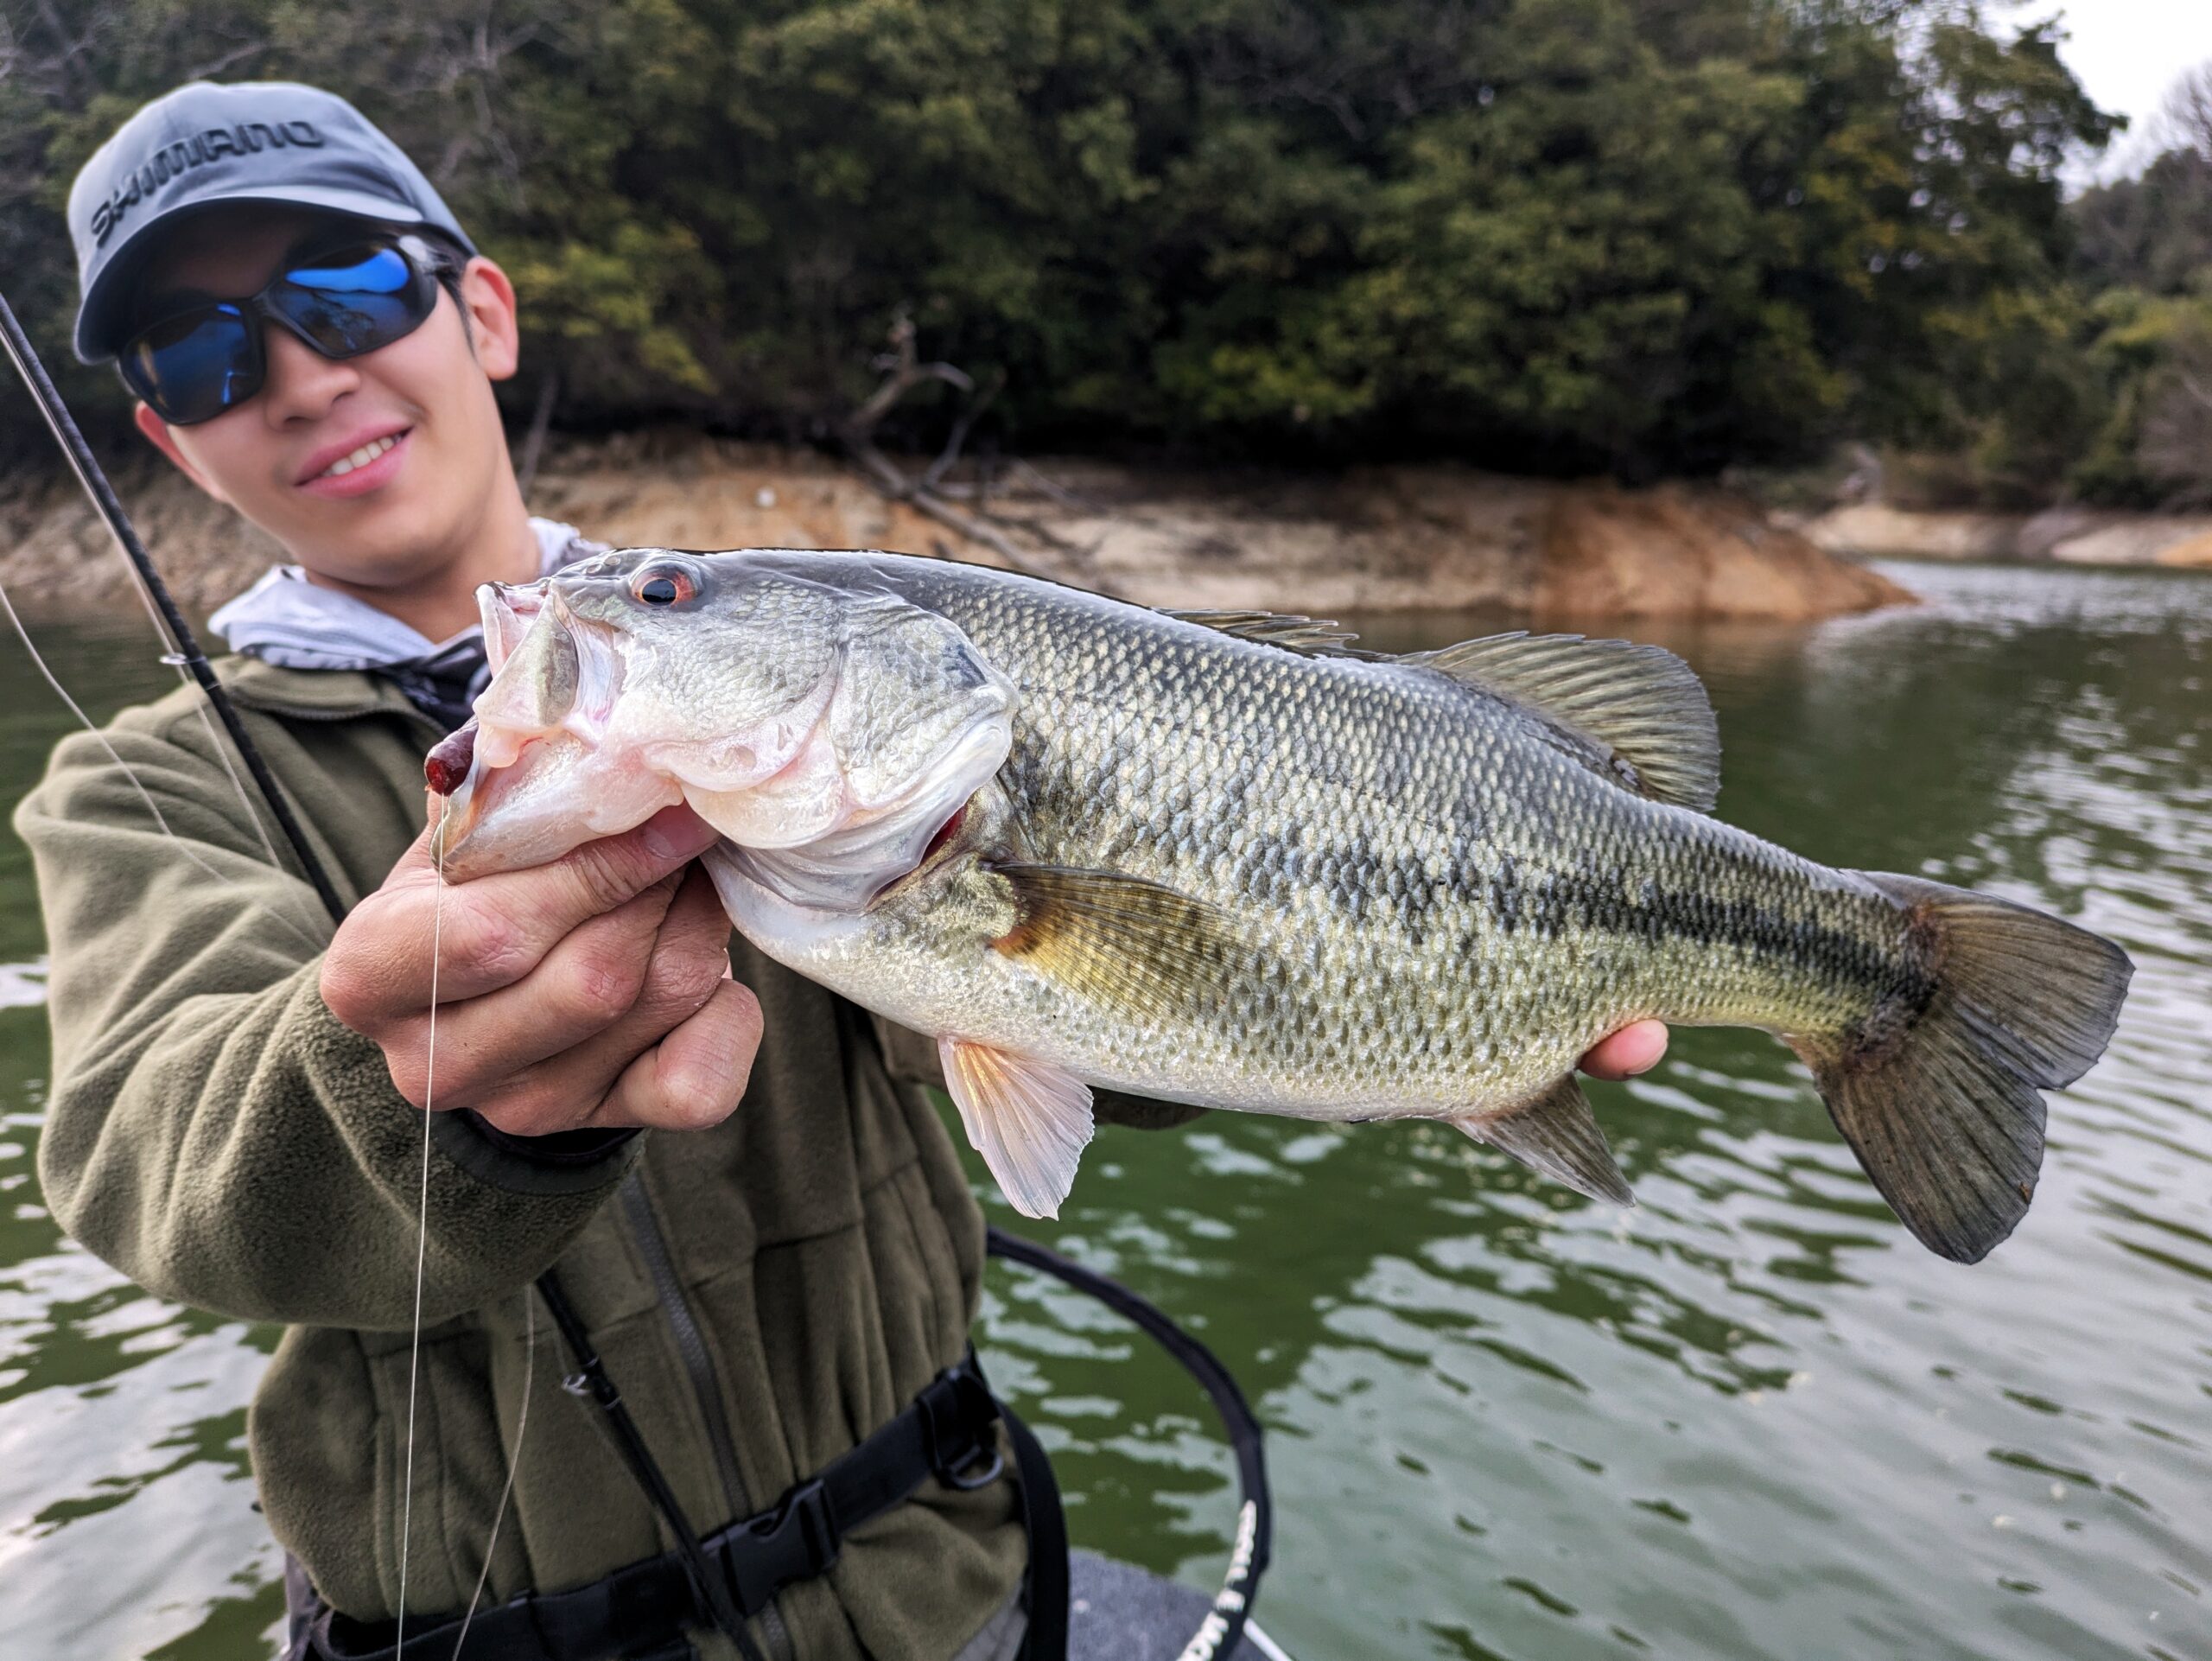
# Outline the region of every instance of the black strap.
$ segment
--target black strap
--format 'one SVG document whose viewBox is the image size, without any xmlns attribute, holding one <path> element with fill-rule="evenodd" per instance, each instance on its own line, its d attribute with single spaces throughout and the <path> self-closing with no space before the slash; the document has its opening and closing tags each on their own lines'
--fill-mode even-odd
<svg viewBox="0 0 2212 1661">
<path fill-rule="evenodd" d="M 1004 1473 L 994 1429 L 1000 1410 L 972 1358 L 943 1372 L 887 1424 L 764 1511 L 701 1538 L 691 1529 L 607 1376 L 556 1284 L 549 1302 L 578 1358 L 580 1381 L 606 1410 L 608 1426 L 639 1480 L 679 1538 L 678 1550 L 627 1565 L 598 1581 L 563 1593 L 524 1594 L 475 1615 L 467 1635 L 470 1661 L 596 1661 L 664 1645 L 688 1624 L 709 1624 L 740 1636 L 741 1651 L 758 1654 L 743 1626 L 785 1587 L 823 1573 L 837 1559 L 845 1533 L 901 1503 L 931 1477 L 961 1490 L 983 1486 Z M 356 1623 L 325 1607 L 313 1626 L 314 1653 L 329 1661 L 451 1661 L 461 1627 L 458 1618 L 409 1630 L 404 1646 L 396 1645 L 395 1622 Z M 1061 1566 L 1060 1629 L 1065 1632 L 1065 1540 L 1062 1525 L 1055 1556 Z M 1058 1651 L 1033 1652 L 1032 1661 L 1064 1661 L 1065 1639 Z M 1052 1489 L 1051 1527 L 1058 1525 L 1057 1489 Z"/>
<path fill-rule="evenodd" d="M 1046 1453 L 1030 1429 L 1002 1402 L 998 1408 L 1014 1449 L 1028 1550 L 1026 1589 L 1027 1627 L 1019 1661 L 1065 1661 L 1070 1606 L 1070 1558 L 1065 1519 L 1058 1483 Z"/>
<path fill-rule="evenodd" d="M 679 1542 L 677 1550 L 632 1563 L 586 1587 L 559 1594 L 525 1594 L 476 1616 L 467 1632 L 470 1661 L 596 1661 L 613 1653 L 639 1657 L 678 1638 L 684 1624 L 711 1624 L 734 1635 L 747 1661 L 758 1654 L 744 1626 L 784 1587 L 821 1574 L 836 1561 L 846 1532 L 903 1501 L 930 1478 L 969 1490 L 1003 1474 L 992 1423 L 1003 1420 L 1015 1457 L 1029 1549 L 1023 1661 L 1066 1661 L 1070 1552 L 1059 1492 L 1046 1453 L 1027 1426 L 993 1397 L 973 1355 L 941 1374 L 891 1422 L 766 1511 L 701 1538 L 693 1531 L 557 1282 L 549 1273 L 538 1284 L 579 1365 L 571 1386 L 598 1402 L 618 1452 Z M 1137 1294 L 1038 1244 L 991 1228 L 986 1243 L 991 1255 L 1039 1270 L 1107 1303 L 1162 1345 L 1204 1387 L 1222 1418 L 1237 1461 L 1243 1500 L 1230 1572 L 1192 1645 L 1214 1656 L 1234 1653 L 1271 1554 L 1272 1514 L 1259 1424 L 1234 1380 L 1213 1354 Z M 449 1661 L 458 1636 L 458 1620 L 410 1632 L 403 1650 L 393 1645 L 393 1623 L 356 1624 L 324 1606 L 312 1627 L 314 1651 L 325 1661 Z"/>
<path fill-rule="evenodd" d="M 1262 1428 L 1230 1372 L 1213 1354 L 1147 1300 L 1117 1282 L 1029 1240 L 991 1227 L 986 1231 L 988 1254 L 1041 1270 L 1104 1302 L 1147 1333 L 1195 1378 L 1214 1403 L 1235 1453 L 1243 1497 L 1236 1537 L 1228 1573 L 1205 1622 L 1185 1651 L 1226 1657 L 1235 1653 L 1271 1555 L 1272 1506 L 1265 1466 Z M 1058 1555 L 1065 1578 L 1065 1541 Z M 1033 1564 L 1040 1556 L 1033 1537 Z"/>
<path fill-rule="evenodd" d="M 547 1270 L 537 1285 L 576 1362 L 578 1371 L 566 1383 L 577 1394 L 588 1393 L 601 1408 L 617 1450 L 678 1543 L 677 1555 L 690 1585 L 694 1607 L 709 1615 L 715 1626 L 733 1639 L 743 1661 L 764 1661 L 744 1626 L 744 1617 L 731 1605 L 728 1588 L 708 1558 L 700 1539 L 655 1461 L 552 1270 Z"/>
<path fill-rule="evenodd" d="M 971 1359 L 939 1374 L 906 1410 L 858 1446 L 830 1462 L 817 1476 L 795 1486 L 771 1510 L 730 1525 L 704 1542 L 709 1555 L 725 1569 L 736 1607 L 747 1618 L 757 1613 L 782 1587 L 823 1574 L 837 1560 L 845 1532 L 900 1504 L 931 1477 L 956 1489 L 972 1490 L 998 1480 L 1005 1470 L 991 1427 L 1001 1411 Z"/>
</svg>

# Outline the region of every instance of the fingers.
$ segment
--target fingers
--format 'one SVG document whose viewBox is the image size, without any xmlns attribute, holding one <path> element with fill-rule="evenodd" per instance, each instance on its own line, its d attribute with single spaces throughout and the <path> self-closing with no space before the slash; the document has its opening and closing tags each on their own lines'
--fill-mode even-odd
<svg viewBox="0 0 2212 1661">
<path fill-rule="evenodd" d="M 745 1092 L 762 1031 L 760 1008 L 750 990 L 733 980 L 724 980 L 704 1007 L 628 1065 L 588 1123 L 607 1126 L 638 1126 L 676 1130 L 703 1129 L 719 1123 L 735 1109 Z"/>
<path fill-rule="evenodd" d="M 1664 1054 L 1669 1039 L 1668 1027 L 1655 1019 L 1635 1021 L 1609 1035 L 1585 1054 L 1580 1064 L 1580 1070 L 1598 1079 L 1618 1080 L 1637 1075 L 1656 1066 Z"/>
<path fill-rule="evenodd" d="M 702 871 L 689 875 L 640 964 L 642 974 L 631 1004 L 614 1020 L 594 1031 L 571 1030 L 542 1060 L 493 1080 L 480 1099 L 466 1102 L 499 1128 L 525 1136 L 600 1121 L 591 1117 L 632 1061 L 709 1003 L 727 978 L 729 926 Z M 521 987 L 494 996 L 502 999 L 526 994 L 536 976 Z"/>
<path fill-rule="evenodd" d="M 665 809 L 632 831 L 587 843 L 549 865 L 495 875 L 447 888 L 440 928 L 440 998 L 469 998 L 512 984 L 531 971 L 552 949 L 588 920 L 610 912 L 681 869 L 719 837 L 686 806 Z"/>
<path fill-rule="evenodd" d="M 476 997 L 453 1001 L 440 984 L 433 1106 L 481 1108 L 491 1095 L 512 1089 L 518 1075 L 623 1024 L 637 1008 L 654 973 L 659 934 L 678 891 L 678 879 L 671 876 L 613 910 L 583 922 L 554 946 L 531 972 L 515 983 Z M 433 1079 L 428 1001 L 384 1043 L 395 1084 L 410 1100 L 424 1106 Z M 581 1078 L 565 1091 L 582 1106 L 598 1099 L 619 1069 L 612 1066 L 597 1078 Z M 656 1032 L 632 1043 L 631 1053 L 659 1034 Z"/>
<path fill-rule="evenodd" d="M 715 836 L 690 809 L 669 809 L 630 832 L 585 845 L 547 866 L 490 876 L 466 884 L 443 886 L 430 864 L 428 833 L 410 847 L 383 884 L 349 913 L 327 951 L 321 984 L 326 1002 L 342 1022 L 383 1042 L 424 1013 L 429 1003 L 435 965 L 437 995 L 442 1003 L 474 999 L 515 984 L 533 972 L 563 941 L 591 920 L 611 913 L 670 878 Z"/>
</svg>

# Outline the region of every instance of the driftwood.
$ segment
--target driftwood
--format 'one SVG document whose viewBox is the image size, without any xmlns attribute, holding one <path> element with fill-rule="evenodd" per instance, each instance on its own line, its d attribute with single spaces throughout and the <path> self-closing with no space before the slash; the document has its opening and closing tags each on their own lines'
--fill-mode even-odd
<svg viewBox="0 0 2212 1661">
<path fill-rule="evenodd" d="M 906 503 L 965 540 L 990 550 L 1014 571 L 1049 579 L 1052 574 L 1039 568 L 1034 553 L 1016 544 L 1013 535 L 1018 531 L 1070 563 L 1086 563 L 1084 551 L 1039 525 L 1014 524 L 990 514 L 978 489 L 972 508 L 955 506 L 952 493 L 971 494 L 946 482 L 976 423 L 1004 385 L 1003 373 L 996 374 L 979 394 L 974 379 L 951 362 L 919 360 L 912 318 L 901 310 L 889 332 L 890 348 L 871 364 L 884 377 L 873 394 L 834 427 L 840 443 L 859 472 L 888 500 Z M 912 390 L 934 380 L 969 395 L 939 453 L 919 475 L 912 477 L 878 447 L 874 434 L 884 417 Z M 1087 571 L 1085 586 L 1110 593 Z"/>
</svg>

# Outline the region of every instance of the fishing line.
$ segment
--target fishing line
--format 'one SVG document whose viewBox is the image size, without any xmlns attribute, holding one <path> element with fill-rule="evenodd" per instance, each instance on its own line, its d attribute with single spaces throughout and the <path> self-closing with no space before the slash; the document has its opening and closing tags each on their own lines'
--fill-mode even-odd
<svg viewBox="0 0 2212 1661">
<path fill-rule="evenodd" d="M 89 468 L 89 453 L 80 456 L 81 436 L 73 443 L 73 432 L 66 430 L 46 403 L 40 383 L 44 371 L 34 355 L 28 357 L 15 338 L 19 328 L 10 312 L 1 321 L 0 334 L 19 373 L 31 387 L 75 477 L 99 510 L 105 510 L 100 487 L 95 481 L 96 468 Z M 181 684 L 194 684 L 185 642 L 178 638 L 132 559 L 129 546 L 111 519 L 107 526 L 132 576 L 132 586 L 163 648 L 162 661 L 174 668 Z M 254 808 L 226 748 L 218 741 L 204 700 L 193 705 L 238 800 L 272 865 L 282 865 L 261 816 Z M 7 608 L 16 632 L 46 678 L 91 730 L 92 724 L 45 664 L 10 603 Z M 111 747 L 107 748 L 118 766 L 124 766 Z M 138 793 L 147 795 L 142 785 Z"/>
<path fill-rule="evenodd" d="M 525 1361 L 521 1404 L 512 1447 L 509 1453 L 506 1476 L 487 1538 L 480 1576 L 464 1615 L 453 1653 L 453 1661 L 460 1661 L 468 1629 L 487 1583 L 499 1531 L 514 1486 L 519 1456 L 526 1431 L 529 1409 L 533 1382 L 535 1356 L 534 1305 L 526 1287 L 523 1295 L 525 1320 L 524 1344 Z"/>
<path fill-rule="evenodd" d="M 423 1150 L 418 1209 L 418 1235 L 410 1366 L 403 1493 L 403 1531 L 400 1550 L 397 1626 L 394 1652 L 404 1654 L 407 1576 L 411 1541 L 411 1497 L 427 1242 L 427 1202 L 431 1157 L 431 1129 L 434 1102 L 438 987 L 444 882 L 442 867 L 450 798 L 442 798 L 433 848 L 436 880 L 433 898 L 432 955 L 424 1084 Z M 488 1573 L 490 1560 L 488 1543 L 484 1570 Z M 508 1480 L 512 1483 L 513 1469 L 511 1462 Z"/>
<path fill-rule="evenodd" d="M 105 749 L 111 760 L 130 781 L 162 834 L 178 843 L 182 850 L 212 876 L 228 881 L 222 873 L 191 849 L 174 830 L 135 771 L 123 760 L 105 735 L 87 715 L 44 659 L 3 587 L 0 587 L 0 604 L 33 664 L 52 690 L 82 726 Z"/>
<path fill-rule="evenodd" d="M 111 763 L 127 779 L 163 836 L 200 869 L 225 887 L 236 887 L 238 878 L 217 868 L 170 825 L 143 780 L 62 683 L 42 654 L 3 587 L 0 587 L 0 607 L 39 674 L 82 727 L 99 744 Z M 314 951 L 322 951 L 322 943 L 276 907 L 264 905 L 264 908 L 293 931 Z M 247 813 L 257 830 L 261 830 L 260 819 L 248 805 Z M 210 730 L 211 743 L 219 756 L 224 749 Z M 272 865 L 279 863 L 272 846 L 268 850 Z M 269 845 L 265 831 L 262 830 L 263 844 Z"/>
<path fill-rule="evenodd" d="M 0 344 L 36 403 L 44 421 L 125 560 L 168 651 L 163 659 L 200 688 L 267 804 L 270 814 L 296 854 L 302 869 L 334 923 L 344 919 L 345 905 L 245 728 L 168 590 L 4 295 L 0 295 Z M 275 860 L 275 850 L 222 745 L 214 746 L 257 834 Z"/>
<path fill-rule="evenodd" d="M 259 814 L 254 808 L 229 753 L 229 748 L 219 739 L 204 699 L 194 701 L 193 707 L 207 737 L 211 751 L 217 756 L 232 784 L 235 794 L 272 866 L 281 869 L 282 862 Z M 175 664 L 175 653 L 164 657 L 164 661 Z M 185 672 L 181 665 L 176 668 L 181 682 L 185 678 Z"/>
</svg>

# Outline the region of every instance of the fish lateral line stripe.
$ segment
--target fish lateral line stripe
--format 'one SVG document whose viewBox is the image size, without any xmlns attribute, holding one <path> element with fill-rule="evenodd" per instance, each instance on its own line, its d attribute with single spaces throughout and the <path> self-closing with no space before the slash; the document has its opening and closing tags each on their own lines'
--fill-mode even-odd
<svg viewBox="0 0 2212 1661">
<path fill-rule="evenodd" d="M 1556 938 L 1571 928 L 1614 934 L 1653 944 L 1673 939 L 1700 945 L 1734 945 L 1795 961 L 1834 963 L 1847 974 L 1885 983 L 1900 972 L 1900 961 L 1881 945 L 1807 915 L 1794 916 L 1770 905 L 1660 887 L 1656 879 L 1646 879 L 1633 899 L 1626 896 L 1617 881 L 1554 869 L 1532 880 L 1523 877 L 1519 862 L 1509 855 L 1501 861 L 1486 884 L 1491 910 L 1508 933 L 1525 926 L 1542 939 Z M 1910 983 L 1932 983 L 1935 970 L 1909 950 L 1903 956 L 1914 963 Z"/>
</svg>

